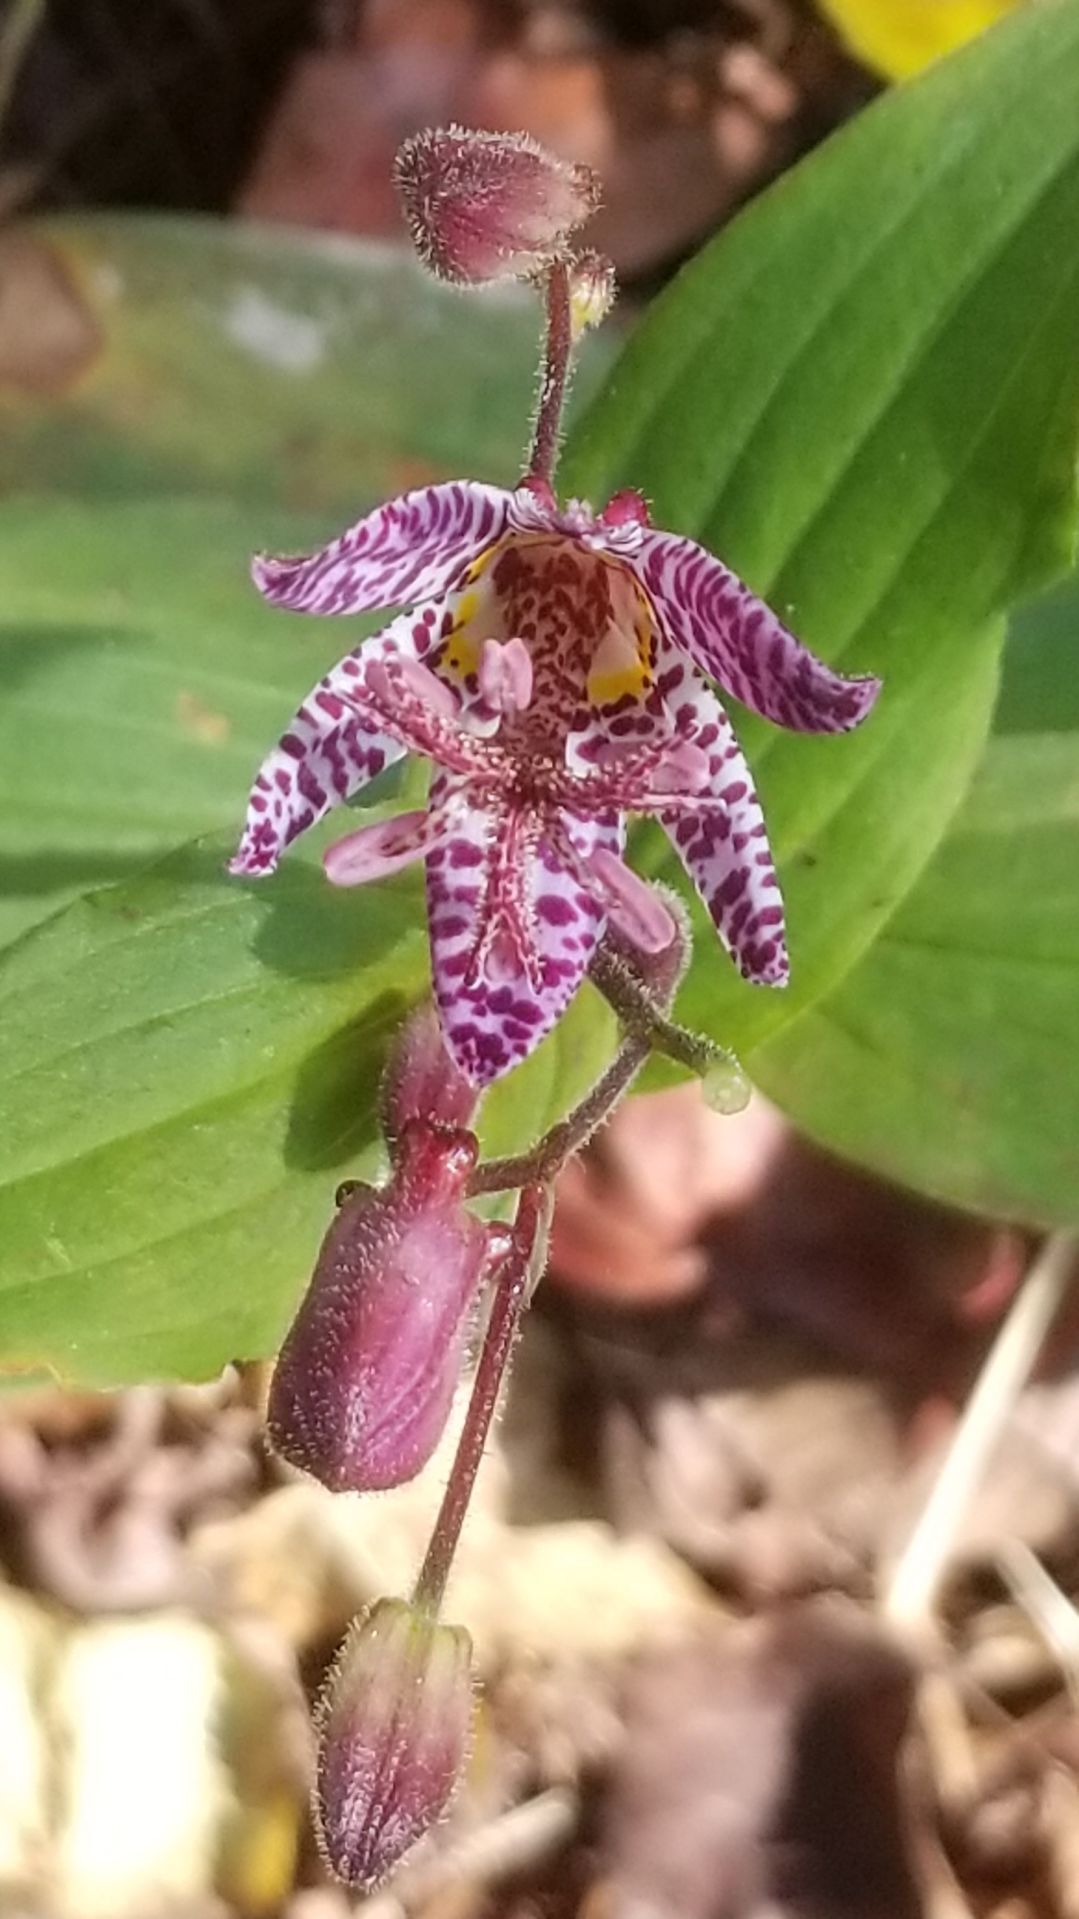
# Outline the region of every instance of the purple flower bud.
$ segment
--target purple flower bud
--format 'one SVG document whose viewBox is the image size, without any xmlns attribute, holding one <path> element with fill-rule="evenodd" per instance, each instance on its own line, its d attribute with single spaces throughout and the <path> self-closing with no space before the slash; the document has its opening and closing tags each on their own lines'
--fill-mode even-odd
<svg viewBox="0 0 1079 1919">
<path fill-rule="evenodd" d="M 279 1356 L 269 1394 L 268 1427 L 271 1444 L 284 1458 L 335 1491 L 383 1490 L 412 1478 L 429 1459 L 445 1425 L 462 1368 L 470 1312 L 488 1261 L 488 1231 L 461 1203 L 479 1149 L 473 1135 L 414 1118 L 402 1130 L 391 1180 L 383 1191 L 363 1187 L 347 1192 L 320 1250 L 314 1276 Z"/>
<path fill-rule="evenodd" d="M 382 1121 L 393 1158 L 397 1158 L 397 1142 L 410 1120 L 424 1119 L 455 1130 L 471 1126 L 480 1097 L 476 1089 L 449 1056 L 434 1005 L 428 1001 L 417 1008 L 399 1030 L 391 1050 L 382 1087 Z"/>
<path fill-rule="evenodd" d="M 544 271 L 556 258 L 564 257 L 569 236 L 595 211 L 600 197 L 598 180 L 589 168 L 561 161 L 524 134 L 500 134 L 454 128 L 425 130 L 404 143 L 397 155 L 394 176 L 414 244 L 422 261 L 439 277 L 460 284 L 477 284 L 509 278 L 526 278 Z"/>
<path fill-rule="evenodd" d="M 446 1811 L 467 1756 L 473 1710 L 470 1639 L 463 1629 L 440 1624 L 427 1613 L 398 1599 L 382 1599 L 353 1626 L 331 1673 L 318 1708 L 319 1742 L 315 1795 L 315 1814 L 320 1847 L 331 1870 L 348 1885 L 369 1890 L 378 1884 Z"/>
</svg>

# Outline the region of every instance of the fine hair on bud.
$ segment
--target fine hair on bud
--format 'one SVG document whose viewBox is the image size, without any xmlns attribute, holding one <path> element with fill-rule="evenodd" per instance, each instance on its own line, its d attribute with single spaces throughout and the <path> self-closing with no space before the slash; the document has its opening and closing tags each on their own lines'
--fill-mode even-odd
<svg viewBox="0 0 1079 1919">
<path fill-rule="evenodd" d="M 472 1126 L 481 1095 L 450 1057 L 434 1005 L 429 999 L 416 1008 L 398 1031 L 391 1046 L 381 1089 L 381 1121 L 391 1155 L 396 1162 L 400 1138 L 411 1121 L 424 1120 L 458 1130 Z"/>
<path fill-rule="evenodd" d="M 314 1809 L 319 1848 L 329 1869 L 347 1885 L 366 1892 L 376 1888 L 447 1811 L 468 1759 L 474 1711 L 471 1641 L 465 1629 L 440 1623 L 422 1608 L 398 1599 L 382 1599 L 355 1622 L 328 1677 L 316 1714 L 318 1736 Z"/>
<path fill-rule="evenodd" d="M 560 160 L 526 135 L 469 130 L 454 126 L 423 131 L 405 142 L 395 158 L 394 179 L 419 259 L 438 277 L 458 285 L 478 285 L 511 278 L 531 279 L 565 256 L 570 238 L 598 207 L 600 196 L 599 181 L 590 168 Z"/>
<path fill-rule="evenodd" d="M 403 1484 L 423 1468 L 441 1438 L 464 1365 L 472 1310 L 489 1264 L 490 1231 L 462 1203 L 479 1150 L 473 1134 L 414 1119 L 401 1132 L 394 1169 L 385 1189 L 347 1191 L 319 1253 L 312 1281 L 284 1341 L 271 1383 L 266 1417 L 270 1443 L 283 1458 L 334 1491 L 373 1491 Z"/>
</svg>

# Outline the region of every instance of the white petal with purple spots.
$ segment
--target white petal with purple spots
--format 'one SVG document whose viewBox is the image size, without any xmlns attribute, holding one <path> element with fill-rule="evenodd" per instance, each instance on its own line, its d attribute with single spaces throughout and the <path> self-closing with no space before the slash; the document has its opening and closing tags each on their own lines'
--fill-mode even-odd
<svg viewBox="0 0 1079 1919">
<path fill-rule="evenodd" d="M 598 517 L 579 500 L 559 508 L 548 485 L 531 481 L 512 494 L 467 480 L 414 491 L 380 508 L 317 554 L 255 562 L 255 579 L 271 603 L 330 615 L 411 601 L 415 606 L 333 668 L 310 695 L 257 778 L 234 872 L 270 872 L 286 845 L 408 749 L 436 767 L 428 812 L 362 828 L 331 849 L 326 868 L 337 883 L 357 883 L 424 856 L 435 990 L 450 1051 L 479 1086 L 522 1061 L 558 1020 L 578 987 L 608 917 L 648 951 L 670 935 L 668 908 L 621 863 L 623 812 L 651 814 L 663 823 L 745 978 L 780 985 L 788 977 L 782 905 L 760 807 L 734 734 L 701 671 L 772 721 L 802 731 L 841 731 L 858 724 L 874 703 L 877 680 L 844 680 L 815 658 L 737 578 L 695 543 L 651 531 L 640 496 L 618 495 Z"/>
<path fill-rule="evenodd" d="M 698 681 L 683 685 L 671 715 L 680 733 L 709 755 L 709 794 L 656 810 L 728 950 L 746 979 L 756 984 L 785 985 L 789 976 L 783 907 L 763 815 L 747 765 L 728 720 L 714 695 Z"/>
<path fill-rule="evenodd" d="M 428 913 L 435 992 L 449 1049 L 460 1067 L 477 1086 L 493 1080 L 524 1059 L 558 1020 L 578 988 L 603 928 L 603 910 L 544 838 L 540 819 L 497 802 L 489 810 L 473 804 L 450 837 L 427 860 Z M 600 845 L 619 853 L 622 839 L 617 819 L 573 819 L 574 844 L 584 858 Z M 452 775 L 439 774 L 432 785 L 431 806 L 439 810 L 465 796 Z"/>
<path fill-rule="evenodd" d="M 510 493 L 473 481 L 462 480 L 415 490 L 380 506 L 324 548 L 310 555 L 292 557 L 256 556 L 252 574 L 262 594 L 275 606 L 319 614 L 351 614 L 439 597 L 458 584 L 463 571 L 505 530 Z"/>
<path fill-rule="evenodd" d="M 631 564 L 648 591 L 670 637 L 700 669 L 755 712 L 783 727 L 806 732 L 844 732 L 858 725 L 873 706 L 881 685 L 875 677 L 845 679 L 824 665 L 785 628 L 770 608 L 712 555 L 691 540 L 649 530 Z"/>
<path fill-rule="evenodd" d="M 403 756 L 404 748 L 356 711 L 351 702 L 362 698 L 364 670 L 372 663 L 393 655 L 414 657 L 417 651 L 416 624 L 412 616 L 402 616 L 343 659 L 317 684 L 294 716 L 284 736 L 263 763 L 252 787 L 243 837 L 229 870 L 238 875 L 260 877 L 272 872 L 286 846 Z"/>
</svg>

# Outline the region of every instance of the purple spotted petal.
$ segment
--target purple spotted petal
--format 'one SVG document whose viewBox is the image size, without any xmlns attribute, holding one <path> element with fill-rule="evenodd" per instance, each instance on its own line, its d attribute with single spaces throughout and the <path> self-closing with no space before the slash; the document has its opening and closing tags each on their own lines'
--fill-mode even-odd
<svg viewBox="0 0 1079 1919">
<path fill-rule="evenodd" d="M 660 894 L 629 867 L 624 860 L 604 846 L 596 846 L 588 859 L 579 865 L 575 858 L 567 862 L 585 888 L 596 900 L 613 926 L 646 955 L 654 955 L 665 951 L 675 937 L 677 929 L 672 914 Z M 559 851 L 566 842 L 560 838 L 557 843 Z"/>
<path fill-rule="evenodd" d="M 421 810 L 396 815 L 386 820 L 369 823 L 334 843 L 323 855 L 323 865 L 327 878 L 336 886 L 347 887 L 365 884 L 397 872 L 425 856 L 447 835 L 450 825 Z"/>
<path fill-rule="evenodd" d="M 689 540 L 661 532 L 645 532 L 639 553 L 631 562 L 651 595 L 672 639 L 702 670 L 752 710 L 779 725 L 804 732 L 846 732 L 859 724 L 872 708 L 882 683 L 874 676 L 846 679 L 828 669 L 783 626 L 770 608 L 706 550 Z"/>
<path fill-rule="evenodd" d="M 258 556 L 253 563 L 253 577 L 262 594 L 275 606 L 319 614 L 349 614 L 439 597 L 459 582 L 462 573 L 505 529 L 510 493 L 475 481 L 462 480 L 412 491 L 380 506 L 323 549 L 308 556 L 286 557 Z"/>
<path fill-rule="evenodd" d="M 603 911 L 538 833 L 536 820 L 503 806 L 484 811 L 474 804 L 462 817 L 450 839 L 427 857 L 427 897 L 435 991 L 447 1043 L 457 1065 L 478 1086 L 502 1075 L 526 1057 L 558 1020 L 576 991 L 603 928 Z M 584 855 L 601 845 L 616 854 L 622 849 L 619 822 L 610 816 L 572 821 L 575 844 Z M 431 806 L 438 810 L 457 803 L 464 793 L 453 775 L 438 774 L 431 788 Z"/>
<path fill-rule="evenodd" d="M 637 696 L 628 695 L 615 702 L 578 704 L 565 733 L 565 765 L 571 773 L 586 777 L 597 768 L 610 764 L 613 757 L 642 747 L 661 746 L 672 734 L 664 703 L 656 685 L 651 684 Z M 685 672 L 688 680 L 690 670 L 687 666 Z"/>
<path fill-rule="evenodd" d="M 711 777 L 707 756 L 692 740 L 700 719 L 695 699 L 703 684 L 693 667 L 665 635 L 656 633 L 648 683 L 637 698 L 626 697 L 615 704 L 580 708 L 565 743 L 567 770 L 584 779 L 597 791 L 611 791 L 620 812 L 653 812 L 661 793 L 690 793 L 704 789 Z"/>
<path fill-rule="evenodd" d="M 726 715 L 710 690 L 699 684 L 683 687 L 677 714 L 678 727 L 709 755 L 708 799 L 697 797 L 658 810 L 658 815 L 690 875 L 726 947 L 745 978 L 755 984 L 786 985 L 789 974 L 782 901 L 762 812 L 745 760 Z"/>
<path fill-rule="evenodd" d="M 229 870 L 237 875 L 262 876 L 273 870 L 285 848 L 336 805 L 349 798 L 404 754 L 404 748 L 344 702 L 362 696 L 363 672 L 372 662 L 398 655 L 415 656 L 418 630 L 412 616 L 402 616 L 339 662 L 314 688 L 293 718 L 285 735 L 264 761 L 252 788 L 243 837 Z"/>
</svg>

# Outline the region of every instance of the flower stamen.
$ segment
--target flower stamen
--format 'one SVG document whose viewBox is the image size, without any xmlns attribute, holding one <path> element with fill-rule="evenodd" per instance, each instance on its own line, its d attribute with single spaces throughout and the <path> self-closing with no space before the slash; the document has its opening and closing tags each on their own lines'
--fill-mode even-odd
<svg viewBox="0 0 1079 1919">
<path fill-rule="evenodd" d="M 517 718 L 531 703 L 534 686 L 534 677 L 531 655 L 524 639 L 515 637 L 503 643 L 495 639 L 485 639 L 481 650 L 478 675 L 480 692 L 485 704 L 503 718 Z"/>
</svg>

